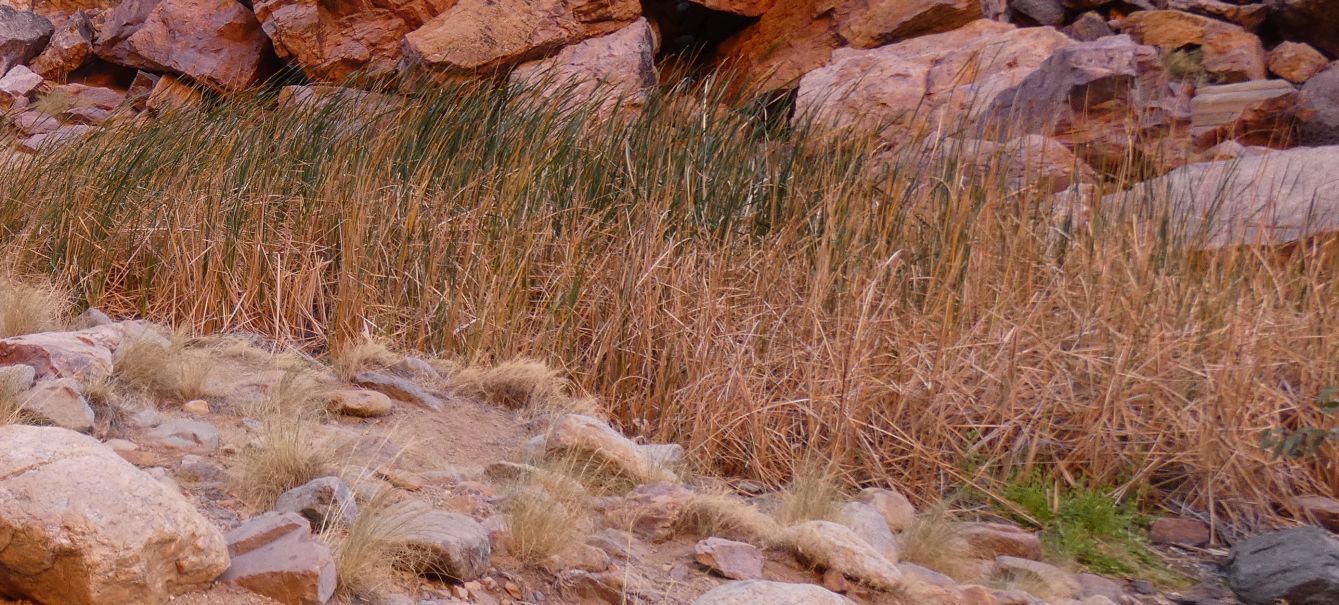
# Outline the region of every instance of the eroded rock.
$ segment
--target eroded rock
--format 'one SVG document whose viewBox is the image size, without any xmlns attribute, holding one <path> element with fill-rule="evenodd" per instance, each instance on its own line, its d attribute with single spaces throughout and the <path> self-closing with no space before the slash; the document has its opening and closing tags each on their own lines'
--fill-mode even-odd
<svg viewBox="0 0 1339 605">
<path fill-rule="evenodd" d="M 1267 533 L 1238 543 L 1232 550 L 1227 567 L 1228 579 L 1233 591 L 1244 605 L 1272 605 L 1283 601 L 1293 605 L 1325 605 L 1339 602 L 1339 540 L 1325 530 L 1312 527 L 1302 527 Z"/>
<path fill-rule="evenodd" d="M 254 14 L 236 0 L 127 0 L 116 7 L 99 15 L 95 22 L 97 34 L 94 50 L 99 57 L 114 64 L 145 70 L 181 74 L 221 92 L 238 91 L 258 82 L 262 76 L 265 59 L 271 47 Z"/>
<path fill-rule="evenodd" d="M 404 66 L 422 68 L 441 74 L 483 73 L 546 56 L 567 45 L 614 31 L 630 24 L 641 15 L 640 4 L 632 0 L 462 0 L 404 37 Z"/>
<path fill-rule="evenodd" d="M 206 586 L 228 567 L 229 559 L 223 535 L 184 498 L 130 464 L 95 439 L 58 427 L 0 426 L 0 509 L 0 536 L 6 536 L 0 551 L 0 593 L 51 603 L 74 605 L 133 605 L 166 603 L 171 596 Z"/>
<path fill-rule="evenodd" d="M 293 513 L 267 513 L 248 521 L 227 534 L 228 550 L 231 557 L 231 565 L 218 581 L 238 585 L 285 605 L 322 605 L 332 597 L 336 586 L 336 571 L 334 559 L 328 546 L 312 538 L 307 520 Z"/>
<path fill-rule="evenodd" d="M 758 548 L 750 544 L 714 537 L 697 542 L 694 549 L 694 557 L 697 562 L 712 571 L 726 578 L 737 580 L 761 579 L 763 570 L 763 555 Z"/>
</svg>

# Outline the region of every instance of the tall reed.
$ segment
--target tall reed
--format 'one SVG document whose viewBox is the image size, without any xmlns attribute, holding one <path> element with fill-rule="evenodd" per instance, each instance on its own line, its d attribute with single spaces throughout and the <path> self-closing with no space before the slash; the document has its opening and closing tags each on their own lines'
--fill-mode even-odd
<svg viewBox="0 0 1339 605">
<path fill-rule="evenodd" d="M 527 91 L 467 84 L 417 89 L 401 101 L 349 96 L 324 105 L 282 104 L 266 92 L 108 129 L 84 143 L 19 164 L 0 187 L 0 237 L 25 269 L 47 272 L 87 304 L 207 330 L 253 330 L 316 348 L 373 335 L 471 362 L 531 357 L 558 364 L 627 430 L 685 443 L 706 468 L 783 483 L 796 465 L 821 453 L 851 483 L 893 483 L 924 500 L 965 481 L 984 487 L 1022 471 L 1109 486 L 1250 524 L 1268 519 L 1287 494 L 1339 490 L 1339 470 L 1324 458 L 1273 462 L 1256 444 L 1266 427 L 1321 421 L 1310 401 L 1326 385 L 1339 384 L 1339 308 L 1328 249 L 1195 251 L 1159 221 L 1164 200 L 1150 199 L 1142 214 L 1102 207 L 1084 224 L 1067 222 L 1042 193 L 1009 185 L 1009 165 L 973 171 L 959 154 L 927 153 L 919 143 L 889 152 L 870 139 L 823 137 L 726 98 L 709 80 L 656 95 L 638 117 L 621 121 L 589 107 L 546 103 Z"/>
</svg>

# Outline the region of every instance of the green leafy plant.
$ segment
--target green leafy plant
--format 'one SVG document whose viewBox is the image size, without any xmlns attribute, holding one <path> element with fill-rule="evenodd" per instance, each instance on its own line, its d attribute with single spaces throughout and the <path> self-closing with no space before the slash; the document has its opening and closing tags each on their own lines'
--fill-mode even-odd
<svg viewBox="0 0 1339 605">
<path fill-rule="evenodd" d="M 1065 489 L 1045 479 L 1038 473 L 1010 482 L 1003 495 L 1037 522 L 1042 533 L 1043 545 L 1050 557 L 1074 562 L 1097 573 L 1122 577 L 1140 577 L 1167 584 L 1177 584 L 1179 579 L 1148 546 L 1143 528 L 1143 521 L 1134 502 L 1121 502 L 1101 489 L 1086 486 L 1081 481 L 1077 486 Z"/>
<path fill-rule="evenodd" d="M 1261 447 L 1269 451 L 1276 457 L 1300 458 L 1311 455 L 1332 439 L 1339 439 L 1339 428 L 1302 427 L 1294 429 L 1272 428 L 1263 432 L 1261 438 Z M 1315 403 L 1325 417 L 1332 418 L 1339 412 L 1339 387 L 1326 387 L 1320 391 Z"/>
</svg>

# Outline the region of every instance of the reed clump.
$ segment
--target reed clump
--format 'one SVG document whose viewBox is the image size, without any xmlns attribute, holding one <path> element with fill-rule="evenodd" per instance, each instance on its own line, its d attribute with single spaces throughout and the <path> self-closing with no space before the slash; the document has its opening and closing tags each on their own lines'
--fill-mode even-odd
<svg viewBox="0 0 1339 605">
<path fill-rule="evenodd" d="M 521 358 L 561 360 L 576 391 L 596 396 L 612 420 L 631 431 L 684 444 L 704 469 L 784 483 L 790 470 L 816 450 L 853 484 L 889 481 L 931 493 L 965 478 L 985 487 L 1025 472 L 1145 494 L 1150 505 L 1169 500 L 1247 524 L 1266 520 L 1283 494 L 1339 490 L 1339 475 L 1320 458 L 1276 461 L 1258 447 L 1260 431 L 1271 426 L 1321 424 L 1324 417 L 1311 403 L 1322 388 L 1339 383 L 1339 308 L 1333 247 L 1302 247 L 1284 255 L 1255 247 L 1200 253 L 1159 220 L 1165 200 L 1150 199 L 1138 209 L 1097 207 L 1083 224 L 1067 220 L 1041 192 L 1011 187 L 1005 170 L 968 170 L 954 154 L 927 155 L 917 143 L 889 152 L 869 139 L 820 137 L 719 96 L 720 85 L 707 81 L 654 95 L 637 118 L 616 121 L 518 90 L 465 84 L 415 90 L 396 108 L 362 120 L 358 102 L 282 107 L 264 92 L 223 101 L 208 108 L 118 127 L 15 167 L 0 186 L 0 237 L 23 269 L 44 271 L 86 305 L 191 327 L 195 331 L 249 330 L 318 350 L 374 332 L 404 350 L 423 349 L 466 363 Z"/>
</svg>

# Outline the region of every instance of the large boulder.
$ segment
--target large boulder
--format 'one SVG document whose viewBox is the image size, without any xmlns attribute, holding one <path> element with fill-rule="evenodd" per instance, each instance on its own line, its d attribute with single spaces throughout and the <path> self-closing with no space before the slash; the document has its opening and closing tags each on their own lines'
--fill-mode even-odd
<svg viewBox="0 0 1339 605">
<path fill-rule="evenodd" d="M 472 518 L 460 514 L 436 510 L 427 510 L 416 504 L 407 504 L 396 514 L 403 515 L 404 522 L 399 524 L 392 539 L 417 553 L 406 562 L 418 573 L 462 582 L 475 580 L 487 570 L 491 556 L 491 544 L 488 530 Z"/>
<path fill-rule="evenodd" d="M 29 11 L 20 11 L 10 6 L 0 4 L 0 74 L 8 72 L 12 67 L 26 63 L 41 52 L 54 32 L 51 22 L 45 18 Z"/>
<path fill-rule="evenodd" d="M 95 413 L 83 396 L 81 385 L 73 379 L 65 378 L 40 382 L 27 391 L 19 395 L 18 400 L 24 414 L 39 423 L 68 429 L 84 433 L 91 433 L 94 427 Z"/>
<path fill-rule="evenodd" d="M 231 565 L 219 581 L 239 585 L 284 605 L 322 605 L 332 597 L 336 587 L 336 567 L 328 545 L 311 537 L 310 527 L 305 519 L 293 513 L 275 513 L 271 512 L 249 520 L 227 534 L 228 550 L 231 557 Z"/>
<path fill-rule="evenodd" d="M 94 23 L 97 34 L 94 50 L 98 57 L 114 64 L 152 71 L 177 73 L 221 92 L 236 91 L 257 83 L 262 76 L 271 45 L 253 13 L 236 0 L 127 0 L 115 8 L 100 14 Z"/>
<path fill-rule="evenodd" d="M 703 594 L 693 601 L 693 605 L 752 605 L 762 603 L 769 605 L 854 605 L 854 602 L 841 595 L 814 584 L 798 584 L 759 580 L 746 580 L 726 583 Z"/>
<path fill-rule="evenodd" d="M 1339 164 L 1339 146 L 1293 149 L 1240 157 L 1231 161 L 1198 163 L 1181 167 L 1161 177 L 1141 183 L 1129 191 L 1105 196 L 1103 204 L 1146 204 L 1150 198 L 1168 204 L 1173 226 L 1184 233 L 1186 246 L 1219 248 L 1241 244 L 1281 244 L 1339 231 L 1339 189 L 1336 185 L 1334 167 Z"/>
<path fill-rule="evenodd" d="M 956 30 L 868 50 L 842 49 L 835 52 L 830 63 L 802 77 L 796 101 L 796 118 L 814 120 L 817 126 L 830 130 L 853 129 L 864 132 L 875 132 L 880 139 L 895 144 L 912 140 L 915 128 L 946 121 L 953 128 L 972 118 L 1000 94 L 1028 78 L 1055 50 L 1072 43 L 1069 38 L 1051 28 L 1018 29 L 1008 24 L 980 20 Z"/>
<path fill-rule="evenodd" d="M 112 352 L 119 344 L 119 339 L 105 329 L 92 329 L 75 332 L 51 332 L 31 334 L 0 339 L 0 365 L 21 364 L 32 366 L 38 379 L 55 378 L 78 378 L 88 381 L 96 381 L 108 377 L 112 370 Z"/>
<path fill-rule="evenodd" d="M 983 116 L 982 128 L 998 136 L 1015 136 L 1019 132 L 1048 134 L 1067 146 L 1089 165 L 1100 168 L 1120 165 L 1131 156 L 1153 156 L 1162 149 L 1161 140 L 1190 117 L 1187 110 L 1183 115 L 1170 94 L 1167 75 L 1156 48 L 1135 43 L 1129 36 L 1120 35 L 1075 44 L 1059 49 L 1015 88 L 995 97 Z"/>
<path fill-rule="evenodd" d="M 1218 0 L 1165 0 L 1165 8 L 1190 13 L 1201 15 L 1236 24 L 1249 31 L 1255 31 L 1264 23 L 1269 12 L 1269 7 L 1262 3 L 1251 3 L 1225 2 Z"/>
<path fill-rule="evenodd" d="M 1266 78 L 1266 57 L 1263 45 L 1259 38 L 1239 26 L 1200 15 L 1171 10 L 1152 10 L 1132 13 L 1119 23 L 1119 29 L 1140 43 L 1157 46 L 1166 51 L 1197 47 L 1202 53 L 1202 66 L 1205 71 L 1221 82 L 1234 82 Z"/>
<path fill-rule="evenodd" d="M 1267 58 L 1269 70 L 1280 77 L 1296 84 L 1302 84 L 1321 71 L 1328 65 L 1327 59 L 1318 51 L 1307 44 L 1294 42 L 1284 42 L 1269 51 Z"/>
<path fill-rule="evenodd" d="M 717 49 L 716 62 L 731 71 L 753 90 L 764 92 L 793 88 L 805 74 L 824 65 L 839 47 L 870 48 L 919 36 L 951 31 L 982 17 L 980 2 L 963 0 L 935 0 L 930 2 L 911 0 L 777 0 L 775 6 L 764 14 L 759 21 L 722 43 Z"/>
<path fill-rule="evenodd" d="M 32 70 L 46 79 L 62 81 L 72 72 L 83 65 L 93 52 L 92 42 L 94 33 L 90 19 L 86 12 L 79 12 L 70 17 L 54 33 L 45 49 L 32 62 L 30 66 Z"/>
<path fill-rule="evenodd" d="M 369 2 L 326 2 L 319 0 L 255 0 L 254 5 L 255 13 L 265 32 L 270 38 L 279 57 L 292 61 L 311 78 L 327 81 L 341 80 L 357 72 L 372 76 L 392 74 L 402 56 L 401 47 L 404 36 L 439 14 L 452 3 L 447 0 L 373 0 Z"/>
<path fill-rule="evenodd" d="M 1336 61 L 1323 71 L 1311 78 L 1301 89 L 1297 119 L 1299 143 L 1306 145 L 1339 145 L 1339 61 Z"/>
<path fill-rule="evenodd" d="M 28 67 L 18 64 L 0 77 L 0 113 L 24 108 L 44 84 L 44 79 L 39 75 L 31 71 Z"/>
<path fill-rule="evenodd" d="M 1308 43 L 1326 53 L 1332 58 L 1339 58 L 1339 3 L 1334 0 L 1266 0 L 1271 9 L 1269 18 L 1276 30 L 1288 39 Z"/>
<path fill-rule="evenodd" d="M 554 57 L 526 63 L 516 68 L 511 75 L 511 84 L 535 89 L 543 99 L 573 101 L 579 103 L 595 103 L 607 110 L 617 107 L 634 110 L 644 105 L 649 91 L 656 85 L 656 73 L 653 61 L 656 47 L 655 34 L 646 19 L 639 19 L 632 24 L 615 32 L 583 41 L 564 48 Z"/>
<path fill-rule="evenodd" d="M 224 536 L 181 495 L 149 476 L 91 437 L 60 428 L 11 425 L 0 428 L 0 523 L 0 595 L 66 605 L 155 605 L 165 603 L 175 595 L 206 586 L 230 565 Z"/>
<path fill-rule="evenodd" d="M 630 24 L 641 16 L 641 5 L 633 0 L 461 0 L 433 19 L 405 36 L 403 64 L 407 67 L 422 68 L 432 73 L 450 75 L 488 72 L 552 54 L 563 47 L 589 38 L 613 32 Z"/>
<path fill-rule="evenodd" d="M 980 0 L 847 0 L 838 4 L 836 9 L 837 33 L 847 45 L 858 48 L 872 48 L 893 42 L 925 35 L 951 31 L 983 17 Z"/>
<path fill-rule="evenodd" d="M 1233 547 L 1227 567 L 1228 579 L 1232 589 L 1244 605 L 1271 605 L 1282 602 L 1292 605 L 1327 605 L 1339 602 L 1339 540 L 1327 531 L 1312 527 L 1301 527 L 1272 532 L 1243 541 Z"/>
</svg>

